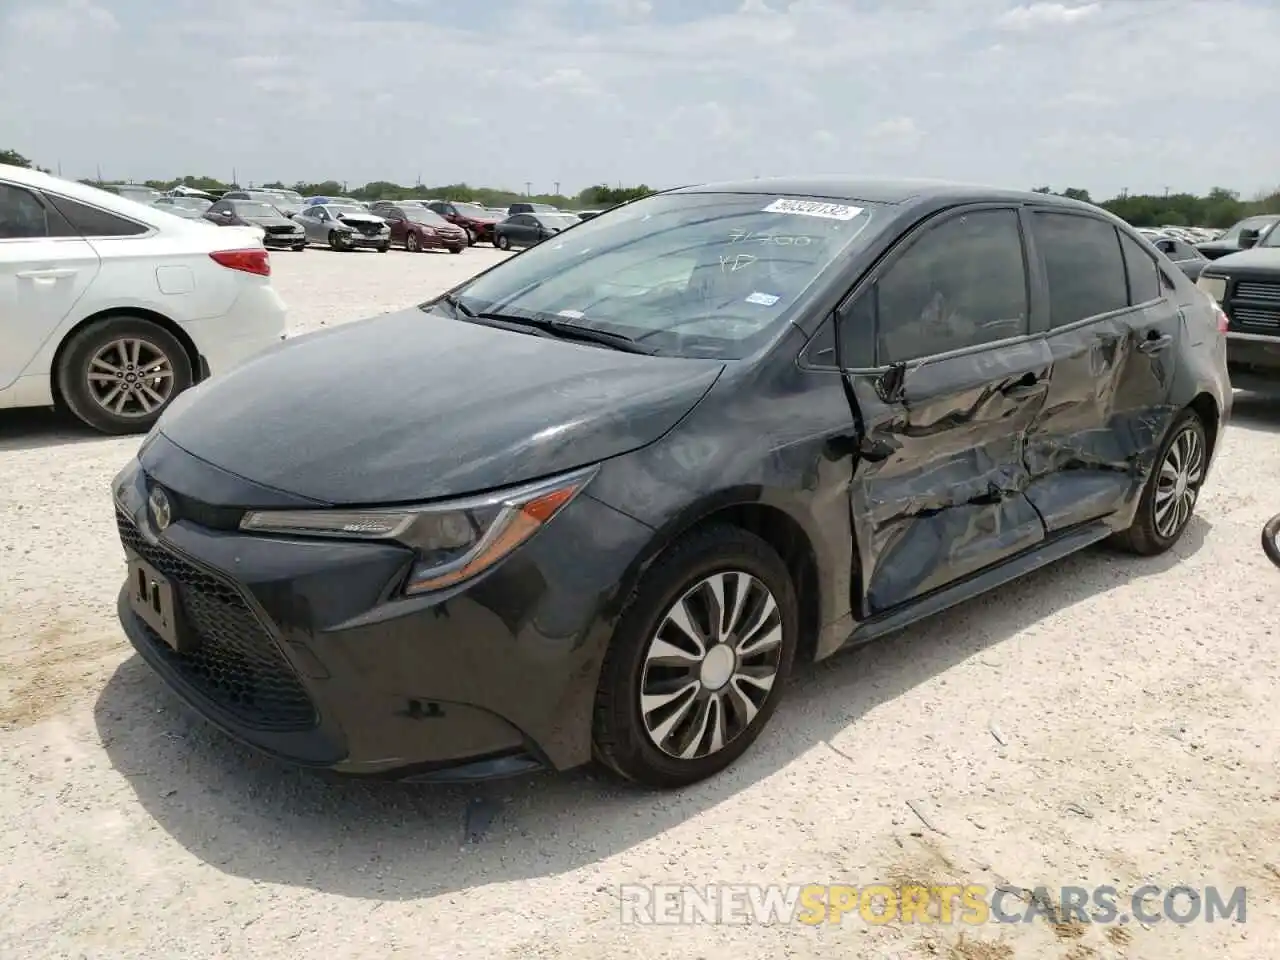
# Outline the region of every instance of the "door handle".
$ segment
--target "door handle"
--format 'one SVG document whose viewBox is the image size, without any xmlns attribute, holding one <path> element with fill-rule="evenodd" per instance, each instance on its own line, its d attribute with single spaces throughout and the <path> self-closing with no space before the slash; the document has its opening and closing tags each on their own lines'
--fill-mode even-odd
<svg viewBox="0 0 1280 960">
<path fill-rule="evenodd" d="M 1147 338 L 1138 346 L 1138 350 L 1143 353 L 1148 355 L 1156 353 L 1165 349 L 1171 345 L 1173 341 L 1173 336 L 1166 334 Z"/>
<path fill-rule="evenodd" d="M 58 268 L 56 269 L 40 269 L 21 271 L 16 274 L 17 278 L 42 280 L 46 279 L 51 280 L 75 276 L 78 271 L 72 268 Z"/>
<path fill-rule="evenodd" d="M 1011 399 L 1028 399 L 1039 395 L 1047 389 L 1047 382 L 1031 374 L 1027 374 L 1016 382 L 1001 389 L 1003 395 Z"/>
</svg>

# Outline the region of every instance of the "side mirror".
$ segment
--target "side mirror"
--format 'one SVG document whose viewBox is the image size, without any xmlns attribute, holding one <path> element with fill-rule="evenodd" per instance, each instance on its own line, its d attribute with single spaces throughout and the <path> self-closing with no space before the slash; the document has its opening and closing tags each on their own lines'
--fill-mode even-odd
<svg viewBox="0 0 1280 960">
<path fill-rule="evenodd" d="M 1239 235 L 1238 244 L 1241 250 L 1253 248 L 1258 243 L 1260 235 L 1259 231 L 1255 229 L 1243 229 Z"/>
</svg>

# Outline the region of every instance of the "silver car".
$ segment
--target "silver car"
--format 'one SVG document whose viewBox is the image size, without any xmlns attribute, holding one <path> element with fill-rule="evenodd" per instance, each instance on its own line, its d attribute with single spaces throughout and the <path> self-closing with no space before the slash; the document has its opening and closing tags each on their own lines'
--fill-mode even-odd
<svg viewBox="0 0 1280 960">
<path fill-rule="evenodd" d="M 294 223 L 302 226 L 310 243 L 324 244 L 335 250 L 351 250 L 363 247 L 371 247 L 383 254 L 390 249 L 391 242 L 389 226 L 383 218 L 369 213 L 367 209 L 354 204 L 326 203 L 306 206 L 293 216 Z"/>
</svg>

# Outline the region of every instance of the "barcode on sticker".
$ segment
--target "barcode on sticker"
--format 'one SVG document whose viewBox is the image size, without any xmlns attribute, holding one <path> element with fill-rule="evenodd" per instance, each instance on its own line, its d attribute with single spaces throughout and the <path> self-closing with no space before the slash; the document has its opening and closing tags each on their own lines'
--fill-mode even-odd
<svg viewBox="0 0 1280 960">
<path fill-rule="evenodd" d="M 861 213 L 863 208 L 839 204 L 783 198 L 779 198 L 764 208 L 764 212 L 786 213 L 846 221 L 854 219 Z"/>
</svg>

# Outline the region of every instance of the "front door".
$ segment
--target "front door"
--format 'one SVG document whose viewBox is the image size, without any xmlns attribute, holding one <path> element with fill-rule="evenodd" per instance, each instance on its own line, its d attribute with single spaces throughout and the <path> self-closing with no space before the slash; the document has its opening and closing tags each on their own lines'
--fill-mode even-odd
<svg viewBox="0 0 1280 960">
<path fill-rule="evenodd" d="M 1044 412 L 1027 437 L 1027 459 L 1032 479 L 1027 493 L 1051 533 L 1106 516 L 1124 508 L 1139 491 L 1173 413 L 1168 406 L 1182 322 L 1176 291 L 1144 248 L 1111 222 L 1085 212 L 1041 209 L 1028 211 L 1028 236 L 1047 285 L 1050 329 L 1046 337 L 1054 362 L 1054 376 Z"/>
<path fill-rule="evenodd" d="M 1053 365 L 1043 338 L 1034 334 L 1027 265 L 1017 208 L 982 206 L 947 212 L 919 227 L 874 273 L 839 317 L 838 347 L 859 422 L 859 455 L 850 497 L 860 568 L 862 617 L 875 615 L 984 569 L 1043 541 L 1045 533 L 1041 519 L 1023 492 L 1028 479 L 1022 448 L 1027 432 L 1042 412 Z"/>
</svg>

